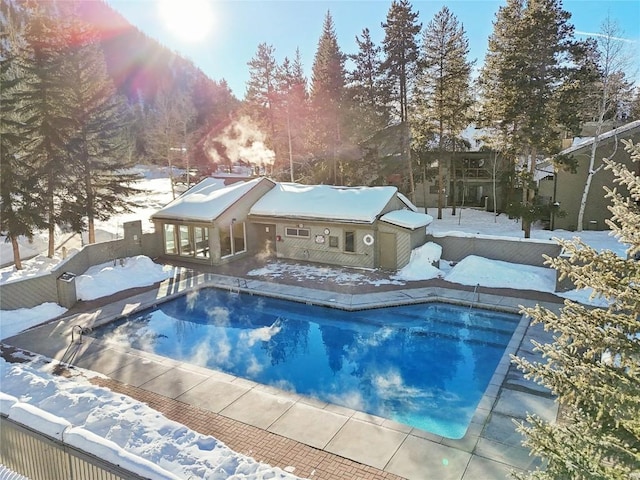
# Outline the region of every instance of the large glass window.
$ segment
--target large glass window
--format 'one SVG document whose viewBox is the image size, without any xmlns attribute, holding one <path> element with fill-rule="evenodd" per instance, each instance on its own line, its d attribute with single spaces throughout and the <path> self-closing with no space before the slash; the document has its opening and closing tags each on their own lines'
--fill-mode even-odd
<svg viewBox="0 0 640 480">
<path fill-rule="evenodd" d="M 187 225 L 179 225 L 180 250 L 180 254 L 184 256 L 193 256 L 193 246 L 191 234 L 191 228 Z"/>
<path fill-rule="evenodd" d="M 165 253 L 170 254 L 177 254 L 178 252 L 177 248 L 176 233 L 176 226 L 172 224 L 164 224 L 164 249 Z"/>
<path fill-rule="evenodd" d="M 164 250 L 166 254 L 169 254 L 202 258 L 209 258 L 210 254 L 209 249 L 209 230 L 205 227 L 196 227 L 189 225 L 164 224 L 163 228 L 164 232 Z"/>
<path fill-rule="evenodd" d="M 238 223 L 234 222 L 227 228 L 220 228 L 220 235 L 221 257 L 229 256 L 244 252 L 246 249 L 245 224 L 243 221 Z"/>
<path fill-rule="evenodd" d="M 229 256 L 233 254 L 231 241 L 230 228 L 220 228 L 219 232 L 220 242 L 220 253 L 221 257 Z"/>
<path fill-rule="evenodd" d="M 209 258 L 209 248 L 208 229 L 203 227 L 194 227 L 195 255 L 196 257 L 203 258 Z"/>
<path fill-rule="evenodd" d="M 234 254 L 240 253 L 245 251 L 245 225 L 243 221 L 239 223 L 233 223 L 232 226 L 233 241 L 234 249 Z"/>
<path fill-rule="evenodd" d="M 346 231 L 345 233 L 345 237 L 344 248 L 345 252 L 355 252 L 355 232 L 351 231 Z"/>
</svg>

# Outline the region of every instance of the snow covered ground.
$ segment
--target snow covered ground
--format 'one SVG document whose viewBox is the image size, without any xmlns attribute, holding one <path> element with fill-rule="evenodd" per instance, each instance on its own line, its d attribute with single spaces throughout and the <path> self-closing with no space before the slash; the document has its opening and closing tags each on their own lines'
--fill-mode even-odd
<svg viewBox="0 0 640 480">
<path fill-rule="evenodd" d="M 64 431 L 66 437 L 94 449 L 94 453 L 104 458 L 115 458 L 133 469 L 156 478 L 197 478 L 226 479 L 233 475 L 238 479 L 296 478 L 293 474 L 258 463 L 229 449 L 215 438 L 203 436 L 169 420 L 144 405 L 91 384 L 82 377 L 68 379 L 51 374 L 52 366 L 42 359 L 22 364 L 11 364 L 0 358 L 0 411 L 36 428 L 59 434 Z M 514 288 L 523 283 L 531 290 L 554 292 L 556 274 L 548 269 L 496 261 L 471 255 L 454 266 L 441 257 L 441 248 L 433 242 L 414 250 L 409 265 L 386 280 L 374 280 L 378 283 L 406 284 L 412 281 L 438 277 L 459 284 Z M 171 267 L 153 264 L 146 256 L 127 258 L 122 265 L 111 262 L 93 267 L 76 279 L 78 298 L 88 300 L 138 286 L 150 285 L 171 275 Z M 453 216 L 446 209 L 442 220 L 435 220 L 427 229 L 435 235 L 489 235 L 522 238 L 520 223 L 501 215 L 470 209 L 458 209 L 459 215 Z M 98 242 L 122 236 L 122 222 L 142 218 L 144 228 L 151 228 L 148 217 L 172 199 L 169 179 L 162 176 L 162 171 L 141 170 L 146 177 L 139 187 L 146 192 L 135 198 L 139 205 L 135 212 L 98 224 Z M 32 242 L 23 242 L 20 256 L 37 256 L 24 262 L 24 269 L 18 272 L 11 266 L 0 269 L 0 284 L 47 272 L 62 260 L 62 248 L 52 260 L 41 253 L 46 250 L 46 238 L 37 234 Z M 373 282 L 365 273 L 321 266 L 299 266 L 276 262 L 250 274 L 276 277 L 285 273 L 311 279 L 330 277 L 335 281 L 349 283 Z M 0 340 L 65 313 L 65 309 L 56 304 L 44 304 L 34 308 L 0 312 Z M 612 250 L 624 257 L 626 248 L 607 232 L 580 232 L 580 238 L 595 248 Z M 574 238 L 575 232 L 551 231 L 533 228 L 533 239 Z M 64 242 L 67 256 L 83 244 L 79 237 L 59 234 L 57 246 Z M 12 261 L 11 246 L 0 239 L 0 265 Z M 566 297 L 587 303 L 598 303 L 589 297 L 590 292 L 567 292 Z"/>
</svg>

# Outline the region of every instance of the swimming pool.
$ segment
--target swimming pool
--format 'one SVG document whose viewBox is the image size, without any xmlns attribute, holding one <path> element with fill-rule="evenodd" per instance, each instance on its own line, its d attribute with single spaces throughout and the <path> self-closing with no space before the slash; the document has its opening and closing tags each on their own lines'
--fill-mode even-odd
<svg viewBox="0 0 640 480">
<path fill-rule="evenodd" d="M 348 311 L 259 296 L 227 292 L 211 288 L 205 288 L 100 327 L 92 333 L 98 339 L 221 371 L 251 380 L 383 417 L 453 439 L 463 437 L 479 402 L 508 343 L 520 320 L 520 315 L 480 310 L 440 303 L 433 303 Z"/>
</svg>

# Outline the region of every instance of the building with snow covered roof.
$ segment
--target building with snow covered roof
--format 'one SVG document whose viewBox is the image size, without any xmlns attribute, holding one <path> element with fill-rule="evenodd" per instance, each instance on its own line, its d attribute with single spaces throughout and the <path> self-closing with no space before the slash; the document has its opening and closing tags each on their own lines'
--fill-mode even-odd
<svg viewBox="0 0 640 480">
<path fill-rule="evenodd" d="M 611 218 L 611 213 L 608 208 L 610 201 L 604 198 L 605 194 L 604 185 L 611 189 L 617 187 L 621 192 L 625 191 L 624 187 L 614 183 L 614 177 L 611 171 L 604 168 L 602 158 L 609 158 L 614 161 L 626 165 L 633 171 L 638 171 L 638 166 L 632 162 L 621 141 L 625 139 L 631 139 L 635 143 L 640 142 L 640 121 L 634 121 L 599 135 L 595 155 L 594 171 L 585 207 L 582 230 L 608 230 L 606 220 Z M 578 225 L 578 215 L 583 194 L 588 175 L 594 137 L 581 139 L 559 153 L 574 158 L 576 166 L 575 173 L 560 169 L 554 176 L 550 176 L 545 180 L 540 182 L 539 194 L 547 195 L 551 200 L 564 215 L 553 218 L 552 229 L 576 230 Z"/>
<path fill-rule="evenodd" d="M 426 242 L 426 227 L 433 219 L 429 216 L 418 212 L 415 206 L 394 187 L 345 187 L 279 183 L 263 177 L 223 187 L 207 178 L 150 217 L 162 236 L 163 256 L 171 259 L 210 265 L 225 263 L 249 255 L 271 255 L 280 258 L 316 262 L 334 265 L 395 270 L 404 267 L 409 261 L 412 249 Z"/>
</svg>

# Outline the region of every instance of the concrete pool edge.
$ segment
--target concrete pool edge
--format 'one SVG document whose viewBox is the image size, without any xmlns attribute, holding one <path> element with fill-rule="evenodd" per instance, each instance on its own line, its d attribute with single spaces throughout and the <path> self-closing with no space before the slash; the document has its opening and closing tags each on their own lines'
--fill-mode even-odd
<svg viewBox="0 0 640 480">
<path fill-rule="evenodd" d="M 61 318 L 49 326 L 49 334 L 42 334 L 50 340 L 50 333 L 60 337 L 57 353 L 53 344 L 41 350 L 49 350 L 53 355 L 46 355 L 59 361 L 64 350 L 60 347 L 68 345 L 70 332 L 74 325 L 95 326 L 124 317 L 200 288 L 213 287 L 236 291 L 251 288 L 247 293 L 266 294 L 259 289 L 264 288 L 271 295 L 296 301 L 307 298 L 309 303 L 331 302 L 327 306 L 345 305 L 355 310 L 413 303 L 423 303 L 441 301 L 514 312 L 518 312 L 521 306 L 529 306 L 540 302 L 523 299 L 486 294 L 482 294 L 482 303 L 476 300 L 471 292 L 435 288 L 401 289 L 378 293 L 350 294 L 340 294 L 303 287 L 276 284 L 254 280 L 240 282 L 235 278 L 201 273 L 202 278 L 189 281 L 190 285 L 168 284 L 161 285 L 156 292 L 150 292 L 129 298 L 110 308 L 103 308 L 98 312 L 84 313 Z M 465 465 L 458 478 L 464 478 L 464 472 L 471 468 L 472 457 L 478 455 L 485 461 L 494 461 L 507 466 L 506 459 L 498 455 L 496 459 L 486 447 L 480 454 L 475 453 L 498 400 L 507 374 L 511 367 L 510 355 L 516 352 L 522 342 L 529 322 L 523 315 L 481 399 L 465 436 L 459 440 L 448 439 L 415 429 L 405 430 L 409 427 L 357 412 L 324 407 L 318 409 L 330 413 L 333 420 L 336 415 L 348 418 L 340 429 L 346 432 L 350 428 L 376 428 L 392 432 L 396 453 L 415 444 L 448 446 L 459 452 L 460 459 Z M 345 446 L 345 440 L 337 437 L 332 444 L 326 443 L 323 449 L 366 464 L 375 463 L 374 467 L 411 478 L 406 471 L 406 462 L 394 461 L 395 455 L 379 457 L 368 463 L 361 452 L 340 452 Z M 160 362 L 165 366 L 195 373 L 202 367 L 188 367 L 175 361 Z M 256 396 L 278 393 L 273 388 L 254 384 L 251 388 Z M 319 408 L 312 402 L 295 400 L 305 407 Z M 291 393 L 281 391 L 277 394 L 291 402 Z M 295 294 L 285 298 L 281 288 Z M 136 354 L 138 358 L 152 359 L 151 355 L 140 356 Z M 235 286 L 243 282 L 246 287 Z M 25 333 L 25 340 L 32 336 Z M 379 464 L 386 457 L 385 465 Z M 517 468 L 521 465 L 509 465 Z"/>
</svg>

